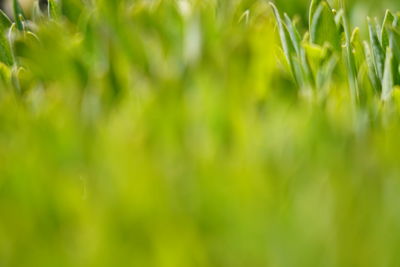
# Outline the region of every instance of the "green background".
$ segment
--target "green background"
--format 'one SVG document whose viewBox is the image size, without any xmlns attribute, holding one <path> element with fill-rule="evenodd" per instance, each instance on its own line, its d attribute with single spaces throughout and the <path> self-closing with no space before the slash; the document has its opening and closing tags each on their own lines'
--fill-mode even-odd
<svg viewBox="0 0 400 267">
<path fill-rule="evenodd" d="M 332 92 L 324 103 L 310 102 L 300 97 L 295 85 L 279 59 L 279 45 L 270 8 L 265 1 L 193 1 L 193 8 L 170 1 L 120 1 L 99 0 L 95 1 L 64 0 L 61 17 L 36 21 L 35 36 L 19 33 L 13 35 L 14 66 L 0 64 L 0 267 L 49 266 L 136 266 L 140 267 L 243 266 L 289 267 L 294 266 L 383 267 L 400 265 L 400 137 L 400 99 L 397 93 L 391 105 L 381 105 L 376 99 L 364 107 L 354 107 L 349 98 L 346 79 L 338 74 L 337 83 L 331 85 Z M 284 1 L 278 3 L 280 10 L 306 17 L 308 1 Z M 355 18 L 363 17 L 375 2 L 361 1 L 347 11 Z M 252 15 L 246 25 L 240 17 L 249 7 Z M 370 15 L 377 11 L 381 17 L 387 5 L 380 2 L 381 13 L 374 5 Z"/>
</svg>

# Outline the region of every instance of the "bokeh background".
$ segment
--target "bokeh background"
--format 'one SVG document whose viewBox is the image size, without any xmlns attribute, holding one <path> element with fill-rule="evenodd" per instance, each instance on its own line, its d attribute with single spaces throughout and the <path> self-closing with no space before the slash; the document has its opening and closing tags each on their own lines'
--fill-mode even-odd
<svg viewBox="0 0 400 267">
<path fill-rule="evenodd" d="M 344 6 L 351 11 L 349 13 L 354 24 L 360 24 L 364 22 L 366 16 L 376 16 L 381 17 L 383 12 L 387 9 L 395 10 L 400 7 L 400 2 L 393 0 L 384 0 L 380 1 L 372 0 L 330 0 L 332 7 L 336 8 Z M 305 23 L 306 21 L 308 12 L 309 0 L 274 0 L 275 3 L 291 16 L 300 16 Z M 12 0 L 0 0 L 0 4 L 12 17 Z M 20 0 L 21 4 L 27 12 L 28 15 L 36 0 Z M 241 1 L 244 5 L 251 6 L 258 3 L 260 1 L 250 0 L 244 0 L 246 1 Z M 43 7 L 46 1 L 45 0 L 41 0 Z"/>
<path fill-rule="evenodd" d="M 365 12 L 371 12 L 370 15 L 379 15 L 383 11 L 387 9 L 391 9 L 398 8 L 400 4 L 398 1 L 392 0 L 385 0 L 381 1 L 371 0 L 332 0 L 328 1 L 332 6 L 336 8 L 343 5 L 352 10 L 352 13 L 357 12 L 361 10 Z M 274 2 L 279 4 L 285 10 L 290 14 L 303 14 L 307 12 L 307 8 L 310 1 L 304 0 L 293 1 L 291 0 L 278 0 Z M 358 15 L 357 13 L 353 15 Z"/>
<path fill-rule="evenodd" d="M 372 17 L 376 16 L 382 18 L 386 9 L 396 10 L 400 8 L 400 2 L 395 0 L 384 0 L 380 1 L 374 0 L 332 0 L 327 2 L 331 4 L 333 8 L 337 8 L 345 6 L 348 11 L 351 21 L 354 26 L 360 26 L 365 25 L 366 21 L 365 18 L 368 16 Z M 308 8 L 310 1 L 306 0 L 275 0 L 274 2 L 280 7 L 282 11 L 284 10 L 291 16 L 297 16 L 301 17 L 303 23 L 307 21 L 308 12 Z"/>
<path fill-rule="evenodd" d="M 400 137 L 400 98 L 390 106 L 367 112 L 361 108 L 355 111 L 349 99 L 346 82 L 332 85 L 332 93 L 324 104 L 311 103 L 301 99 L 290 76 L 279 61 L 279 44 L 270 8 L 265 1 L 192 1 L 193 5 L 171 1 L 159 1 L 160 5 L 151 5 L 155 1 L 109 0 L 86 1 L 63 0 L 62 18 L 38 20 L 33 35 L 16 34 L 13 43 L 16 65 L 0 64 L 0 267 L 88 267 L 128 266 L 149 267 L 190 267 L 195 266 L 230 267 L 389 267 L 400 266 Z M 364 13 L 382 15 L 386 7 L 398 5 L 398 1 L 358 1 L 347 5 L 353 21 L 365 28 Z M 306 18 L 309 1 L 281 1 L 277 3 L 280 9 Z M 251 12 L 248 21 L 240 17 L 248 8 Z"/>
</svg>

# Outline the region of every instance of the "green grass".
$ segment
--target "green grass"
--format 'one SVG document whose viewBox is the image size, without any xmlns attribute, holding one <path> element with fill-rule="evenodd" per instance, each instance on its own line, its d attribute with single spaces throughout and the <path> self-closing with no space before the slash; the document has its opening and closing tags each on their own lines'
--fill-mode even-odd
<svg viewBox="0 0 400 267">
<path fill-rule="evenodd" d="M 345 77 L 344 73 L 347 73 L 347 86 L 350 90 L 349 95 L 355 105 L 360 104 L 369 108 L 376 104 L 381 105 L 391 100 L 394 87 L 400 85 L 400 72 L 398 63 L 400 59 L 400 34 L 399 15 L 391 13 L 388 9 L 382 23 L 368 19 L 369 40 L 361 40 L 359 32 L 359 28 L 355 28 L 351 33 L 346 13 L 343 9 L 337 10 L 333 9 L 328 2 L 314 0 L 310 7 L 309 28 L 302 38 L 294 22 L 285 13 L 283 20 L 275 5 L 271 3 L 277 20 L 282 47 L 286 61 L 299 88 L 307 93 L 310 98 L 322 101 L 329 97 L 329 92 L 333 83 L 342 82 Z M 336 71 L 338 79 L 334 80 Z"/>
<path fill-rule="evenodd" d="M 400 262 L 400 215 L 398 206 L 400 190 L 398 155 L 400 150 L 400 111 L 397 14 L 388 12 L 384 23 L 370 22 L 370 36 L 366 24 L 352 33 L 349 16 L 353 9 L 333 12 L 326 1 L 315 1 L 311 8 L 311 21 L 298 22 L 272 8 L 267 1 L 165 1 L 53 0 L 47 12 L 34 8 L 31 15 L 15 6 L 15 21 L 0 13 L 0 199 L 0 266 L 183 266 L 363 266 L 398 266 Z"/>
</svg>

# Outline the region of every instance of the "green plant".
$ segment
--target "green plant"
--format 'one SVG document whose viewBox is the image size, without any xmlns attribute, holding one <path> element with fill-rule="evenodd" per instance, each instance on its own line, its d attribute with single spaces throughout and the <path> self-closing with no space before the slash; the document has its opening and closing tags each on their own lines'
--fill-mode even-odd
<svg viewBox="0 0 400 267">
<path fill-rule="evenodd" d="M 95 0 L 50 1 L 48 12 L 42 12 L 36 5 L 31 16 L 18 11 L 14 21 L 0 13 L 4 51 L 0 66 L 0 266 L 41 266 L 79 267 L 140 266 L 159 267 L 216 266 L 226 267 L 259 266 L 327 266 L 354 267 L 399 266 L 400 222 L 399 210 L 400 190 L 398 155 L 400 148 L 400 104 L 398 90 L 393 90 L 389 101 L 381 101 L 381 93 L 374 91 L 371 76 L 381 88 L 371 44 L 361 42 L 356 29 L 351 37 L 342 11 L 332 12 L 326 3 L 315 2 L 312 7 L 311 32 L 301 37 L 301 28 L 286 16 L 278 20 L 288 63 L 284 62 L 296 77 L 297 86 L 277 62 L 274 51 L 280 44 L 275 36 L 273 15 L 267 1 L 185 0 Z M 381 76 L 389 89 L 392 75 L 384 67 Z M 390 65 L 390 52 L 381 59 Z"/>
<path fill-rule="evenodd" d="M 395 15 L 388 10 L 382 23 L 368 19 L 369 41 L 361 40 L 358 27 L 351 32 L 346 17 L 346 11 L 342 9 L 334 10 L 327 1 L 321 1 L 313 0 L 310 7 L 309 27 L 302 39 L 294 22 L 285 13 L 282 19 L 275 5 L 271 3 L 277 20 L 282 47 L 294 78 L 302 90 L 310 88 L 314 95 L 326 97 L 327 92 L 334 82 L 334 72 L 347 73 L 347 84 L 350 91 L 350 95 L 354 102 L 368 102 L 370 98 L 377 97 L 384 101 L 388 101 L 395 86 L 399 85 L 399 52 L 400 47 L 398 41 L 400 37 L 399 24 L 399 15 Z M 368 72 L 369 81 L 365 80 Z M 373 88 L 373 93 L 368 89 Z M 343 75 L 338 77 L 341 79 Z"/>
</svg>

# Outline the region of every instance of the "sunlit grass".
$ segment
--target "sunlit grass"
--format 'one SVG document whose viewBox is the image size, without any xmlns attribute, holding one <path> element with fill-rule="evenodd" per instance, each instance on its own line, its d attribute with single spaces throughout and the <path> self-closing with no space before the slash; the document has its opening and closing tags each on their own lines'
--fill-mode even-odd
<svg viewBox="0 0 400 267">
<path fill-rule="evenodd" d="M 323 23 L 312 23 L 309 35 L 299 26 L 298 35 L 294 31 L 297 24 L 281 15 L 286 26 L 277 27 L 272 9 L 267 1 L 92 1 L 65 0 L 50 2 L 49 11 L 36 9 L 31 16 L 15 7 L 15 21 L 0 17 L 0 202 L 0 266 L 323 266 L 399 266 L 400 220 L 398 205 L 400 189 L 398 154 L 400 147 L 399 97 L 394 46 L 385 42 L 385 37 L 375 41 L 375 25 L 372 30 L 372 38 L 345 34 L 346 23 L 324 3 L 315 5 L 324 17 L 312 16 Z M 389 37 L 396 32 L 387 19 L 384 25 Z M 379 67 L 379 45 L 385 53 L 383 66 Z M 283 54 L 279 37 L 286 36 L 287 47 Z"/>
</svg>

